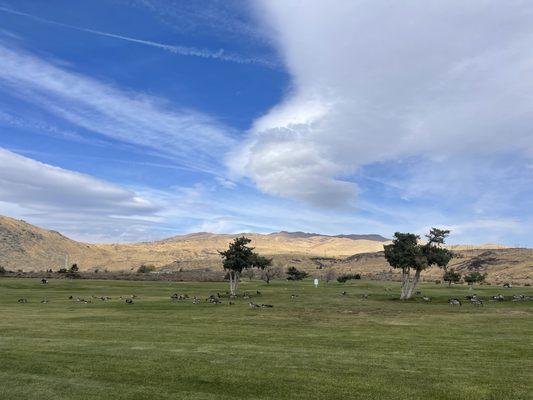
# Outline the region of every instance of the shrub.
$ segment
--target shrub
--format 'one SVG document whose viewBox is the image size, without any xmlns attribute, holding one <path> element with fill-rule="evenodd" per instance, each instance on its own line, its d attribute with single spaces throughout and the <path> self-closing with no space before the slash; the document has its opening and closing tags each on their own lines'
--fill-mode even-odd
<svg viewBox="0 0 533 400">
<path fill-rule="evenodd" d="M 478 272 L 473 272 L 468 275 L 465 275 L 464 277 L 464 281 L 468 283 L 469 285 L 479 282 L 479 283 L 484 281 L 486 277 L 486 274 L 482 274 Z"/>
<path fill-rule="evenodd" d="M 65 272 L 67 277 L 72 279 L 76 279 L 80 277 L 79 270 L 77 264 L 73 264 L 69 270 Z"/>
<path fill-rule="evenodd" d="M 138 268 L 137 273 L 149 273 L 155 271 L 155 266 L 151 265 L 145 265 L 143 264 Z"/>
<path fill-rule="evenodd" d="M 287 280 L 301 280 L 307 277 L 308 273 L 307 272 L 298 270 L 296 267 L 292 266 L 287 269 L 286 275 L 287 273 Z"/>
<path fill-rule="evenodd" d="M 457 272 L 452 268 L 444 272 L 443 276 L 443 280 L 448 283 L 450 287 L 452 283 L 456 283 L 460 282 L 461 278 L 461 274 Z"/>
<path fill-rule="evenodd" d="M 349 280 L 357 280 L 361 279 L 361 275 L 357 273 L 358 274 L 344 274 L 338 277 L 337 280 L 340 283 L 344 283 L 348 281 Z"/>
<path fill-rule="evenodd" d="M 260 274 L 260 278 L 268 284 L 269 284 L 271 280 L 278 278 L 281 278 L 283 275 L 283 269 L 280 267 L 269 266 L 261 271 Z"/>
<path fill-rule="evenodd" d="M 0 275 L 6 274 L 7 272 L 7 270 L 2 266 L 0 266 Z"/>
<path fill-rule="evenodd" d="M 326 282 L 327 283 L 335 279 L 336 277 L 336 272 L 334 269 L 330 268 L 328 269 L 327 269 L 323 275 L 323 278 Z"/>
<path fill-rule="evenodd" d="M 435 280 L 435 284 L 440 285 L 441 283 L 441 281 L 439 280 Z"/>
<path fill-rule="evenodd" d="M 67 273 L 67 269 L 65 268 L 60 268 L 58 271 L 58 273 L 62 274 L 66 274 Z"/>
</svg>

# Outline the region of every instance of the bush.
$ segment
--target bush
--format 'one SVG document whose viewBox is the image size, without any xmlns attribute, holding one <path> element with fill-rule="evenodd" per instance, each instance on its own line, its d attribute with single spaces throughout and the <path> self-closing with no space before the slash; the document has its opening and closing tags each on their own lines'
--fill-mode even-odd
<svg viewBox="0 0 533 400">
<path fill-rule="evenodd" d="M 80 278 L 79 269 L 77 265 L 78 264 L 73 264 L 70 269 L 66 272 L 66 276 L 69 278 L 74 279 Z"/>
<path fill-rule="evenodd" d="M 67 273 L 67 269 L 65 268 L 60 268 L 58 271 L 58 273 L 62 274 L 66 274 Z"/>
<path fill-rule="evenodd" d="M 443 277 L 443 281 L 447 282 L 450 287 L 452 283 L 457 283 L 461 281 L 461 274 L 457 272 L 452 268 L 444 272 Z"/>
<path fill-rule="evenodd" d="M 349 280 L 359 280 L 361 279 L 361 275 L 357 273 L 358 274 L 344 274 L 338 277 L 337 280 L 340 283 L 344 283 L 348 281 Z"/>
<path fill-rule="evenodd" d="M 138 268 L 137 273 L 149 273 L 155 271 L 155 266 L 151 265 L 145 265 L 143 264 Z"/>
<path fill-rule="evenodd" d="M 435 280 L 435 284 L 440 285 L 441 283 L 441 281 L 439 280 Z"/>
<path fill-rule="evenodd" d="M 7 272 L 7 270 L 2 266 L 0 266 L 0 275 L 6 274 Z"/>
<path fill-rule="evenodd" d="M 296 281 L 297 280 L 301 280 L 307 277 L 308 273 L 307 272 L 299 270 L 295 267 L 292 266 L 287 269 L 286 275 L 287 273 L 287 280 L 292 280 Z"/>
<path fill-rule="evenodd" d="M 484 281 L 486 277 L 486 274 L 482 274 L 478 272 L 473 272 L 468 275 L 465 275 L 464 277 L 464 281 L 468 283 L 470 285 L 475 283 L 479 283 Z"/>
</svg>

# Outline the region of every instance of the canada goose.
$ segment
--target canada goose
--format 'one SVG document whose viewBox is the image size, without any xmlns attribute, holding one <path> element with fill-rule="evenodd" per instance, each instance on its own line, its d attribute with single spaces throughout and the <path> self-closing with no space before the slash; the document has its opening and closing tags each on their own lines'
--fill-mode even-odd
<svg viewBox="0 0 533 400">
<path fill-rule="evenodd" d="M 504 296 L 500 294 L 494 296 L 493 295 L 491 299 L 494 301 L 504 301 Z"/>
<path fill-rule="evenodd" d="M 483 302 L 482 299 L 480 299 L 476 297 L 470 300 L 470 301 L 472 305 L 479 306 L 483 306 Z"/>
<path fill-rule="evenodd" d="M 455 298 L 452 298 L 448 300 L 448 303 L 452 306 L 457 306 L 455 305 L 461 306 L 462 304 L 460 300 Z"/>
</svg>

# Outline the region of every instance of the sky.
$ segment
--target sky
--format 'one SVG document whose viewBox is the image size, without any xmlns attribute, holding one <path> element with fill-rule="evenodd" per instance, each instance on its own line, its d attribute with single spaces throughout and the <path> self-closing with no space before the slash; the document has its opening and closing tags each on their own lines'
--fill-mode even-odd
<svg viewBox="0 0 533 400">
<path fill-rule="evenodd" d="M 397 231 L 424 234 L 432 226 L 451 229 L 450 243 L 494 243 L 533 247 L 533 2 L 512 0 L 434 1 L 339 0 L 333 3 L 319 0 L 196 0 L 81 0 L 0 0 L 0 212 L 87 242 L 122 242 L 149 241 L 192 232 L 206 231 L 218 233 L 300 231 L 328 234 L 375 233 L 390 237 Z"/>
</svg>

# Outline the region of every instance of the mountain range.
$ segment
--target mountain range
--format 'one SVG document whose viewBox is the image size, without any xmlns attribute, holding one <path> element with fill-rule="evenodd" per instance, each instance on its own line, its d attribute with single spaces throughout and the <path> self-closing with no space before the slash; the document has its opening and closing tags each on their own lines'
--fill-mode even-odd
<svg viewBox="0 0 533 400">
<path fill-rule="evenodd" d="M 283 231 L 269 234 L 248 233 L 232 234 L 220 234 L 201 232 L 175 236 L 159 241 L 124 244 L 92 244 L 75 241 L 53 230 L 47 230 L 10 217 L 0 216 L 0 266 L 12 271 L 36 271 L 55 270 L 76 263 L 81 271 L 135 271 L 142 265 L 152 265 L 160 271 L 221 270 L 221 261 L 218 251 L 225 249 L 234 238 L 243 234 L 252 240 L 251 245 L 261 254 L 273 258 L 275 265 L 285 267 L 292 265 L 305 270 L 321 273 L 332 268 L 338 273 L 362 273 L 368 276 L 385 279 L 393 278 L 396 272 L 389 267 L 383 255 L 383 245 L 391 242 L 387 238 L 377 235 L 366 235 L 348 234 L 331 236 L 312 233 Z M 533 249 L 514 249 L 491 244 L 474 246 L 449 246 L 457 255 L 449 265 L 464 274 L 474 271 L 487 273 L 489 281 L 497 282 L 510 281 L 526 283 L 533 283 Z M 442 276 L 442 271 L 433 267 L 422 275 L 424 279 L 437 279 Z"/>
<path fill-rule="evenodd" d="M 136 269 L 143 264 L 150 264 L 160 268 L 171 264 L 189 268 L 212 267 L 220 265 L 220 257 L 217 251 L 225 249 L 232 239 L 243 234 L 252 240 L 251 244 L 259 253 L 276 258 L 285 258 L 294 256 L 311 257 L 346 257 L 356 254 L 383 250 L 383 244 L 388 240 L 380 235 L 343 235 L 331 236 L 300 232 L 281 232 L 266 234 L 249 233 L 229 234 L 218 234 L 203 232 L 181 235 L 158 241 L 126 244 L 91 244 L 74 241 L 58 232 L 37 227 L 24 221 L 0 215 L 0 265 L 11 270 L 35 271 L 60 268 L 67 264 L 76 263 L 81 270 L 106 269 L 111 271 Z"/>
</svg>

